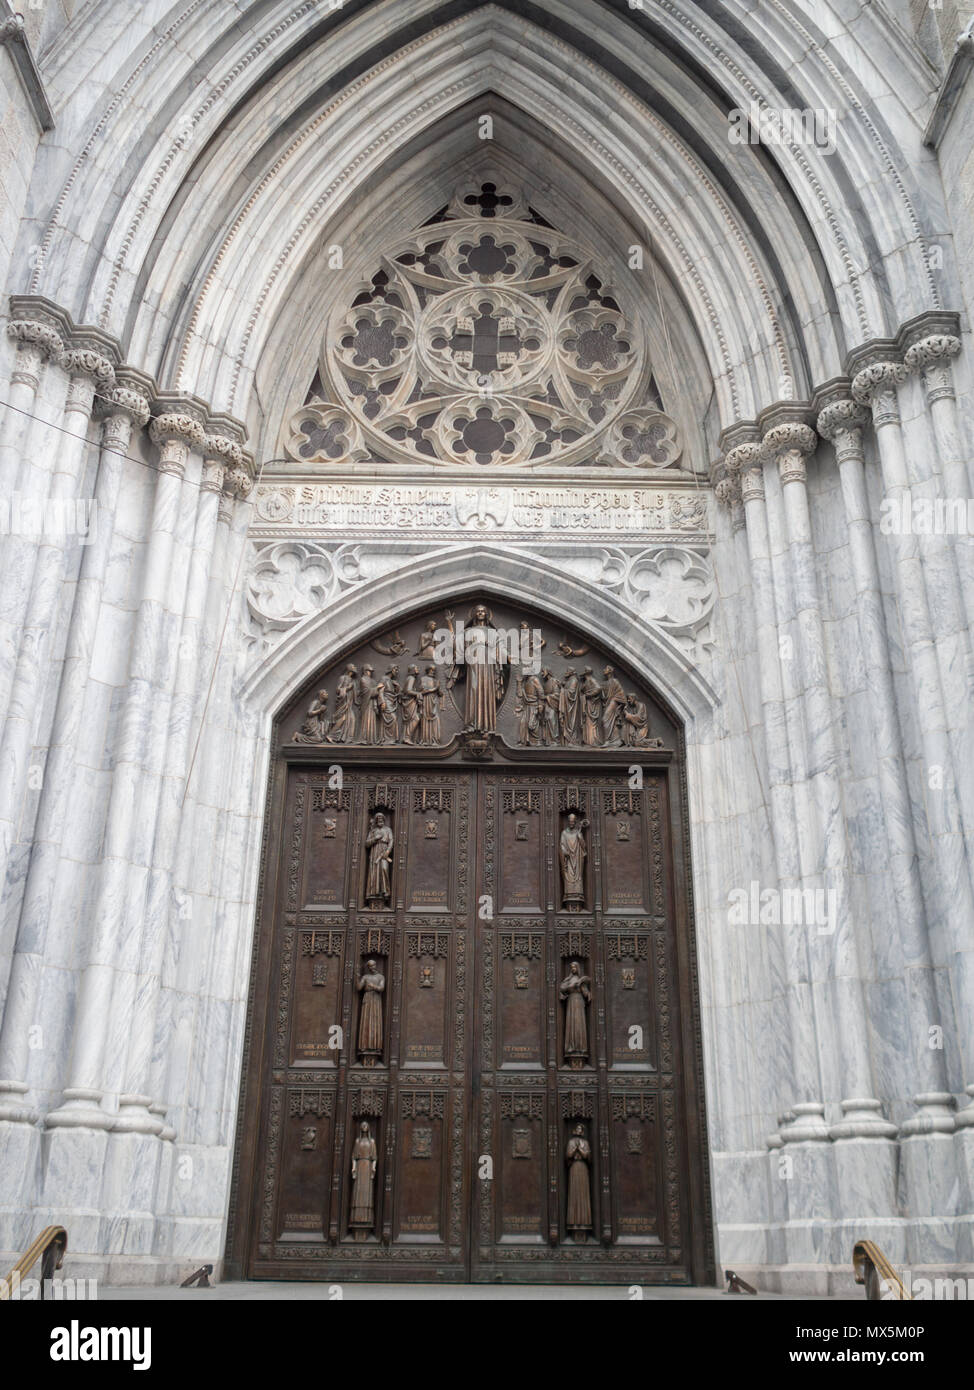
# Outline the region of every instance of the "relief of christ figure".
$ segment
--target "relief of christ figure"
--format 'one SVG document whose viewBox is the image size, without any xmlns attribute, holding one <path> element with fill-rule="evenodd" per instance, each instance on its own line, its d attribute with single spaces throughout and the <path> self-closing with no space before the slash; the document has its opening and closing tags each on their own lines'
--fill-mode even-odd
<svg viewBox="0 0 974 1390">
<path fill-rule="evenodd" d="M 489 609 L 481 604 L 472 609 L 463 631 L 463 663 L 453 667 L 448 683 L 450 687 L 461 678 L 465 683 L 464 728 L 483 733 L 496 730 L 497 709 L 503 697 L 504 687 L 502 671 L 498 659 L 498 634 Z M 452 612 L 447 612 L 445 616 L 450 632 L 454 632 Z"/>
</svg>

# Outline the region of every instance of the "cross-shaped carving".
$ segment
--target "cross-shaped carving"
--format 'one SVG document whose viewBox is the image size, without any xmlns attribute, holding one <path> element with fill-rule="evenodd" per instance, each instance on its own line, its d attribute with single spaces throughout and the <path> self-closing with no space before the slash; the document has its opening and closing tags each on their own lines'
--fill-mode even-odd
<svg viewBox="0 0 974 1390">
<path fill-rule="evenodd" d="M 487 182 L 482 185 L 480 193 L 466 196 L 463 201 L 466 206 L 479 208 L 480 216 L 487 218 L 496 216 L 496 211 L 499 207 L 512 206 L 513 200 L 509 195 L 497 194 L 495 183 Z"/>
<path fill-rule="evenodd" d="M 459 316 L 451 338 L 437 337 L 432 344 L 436 348 L 449 347 L 457 365 L 481 375 L 485 375 L 516 362 L 522 346 L 512 315 L 494 316 L 492 305 L 485 300 L 478 307 L 478 317 Z"/>
</svg>

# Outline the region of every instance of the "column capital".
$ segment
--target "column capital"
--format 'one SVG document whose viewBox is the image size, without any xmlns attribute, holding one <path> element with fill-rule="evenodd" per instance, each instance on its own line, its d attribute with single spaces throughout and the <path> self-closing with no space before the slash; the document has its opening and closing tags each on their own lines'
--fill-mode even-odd
<svg viewBox="0 0 974 1390">
<path fill-rule="evenodd" d="M 760 464 L 763 460 L 764 454 L 762 442 L 756 439 L 751 441 L 738 444 L 728 450 L 724 457 L 724 463 L 729 474 L 738 475 Z"/>
<path fill-rule="evenodd" d="M 935 333 L 913 341 L 904 354 L 904 363 L 908 370 L 922 374 L 929 404 L 942 399 L 953 399 L 955 395 L 952 371 L 950 365 L 951 359 L 959 355 L 962 346 L 960 338 L 950 333 Z"/>
<path fill-rule="evenodd" d="M 150 437 L 161 452 L 157 467 L 160 472 L 172 474 L 179 477 L 183 477 L 190 450 L 202 450 L 206 436 L 203 422 L 198 413 L 171 408 L 164 413 L 153 418 L 149 426 Z"/>
<path fill-rule="evenodd" d="M 196 415 L 175 410 L 168 410 L 152 419 L 149 427 L 150 437 L 157 446 L 161 447 L 168 442 L 177 441 L 191 449 L 202 450 L 206 439 L 206 433 L 202 422 Z"/>
<path fill-rule="evenodd" d="M 835 445 L 840 436 L 862 431 L 869 421 L 869 415 L 864 406 L 850 396 L 834 399 L 822 408 L 816 419 L 816 427 L 818 434 Z"/>
<path fill-rule="evenodd" d="M 98 413 L 107 419 L 117 415 L 127 415 L 138 429 L 146 427 L 151 415 L 149 390 L 140 386 L 125 376 L 120 375 L 113 386 L 99 397 Z"/>
<path fill-rule="evenodd" d="M 60 359 L 64 349 L 64 342 L 61 331 L 62 325 L 46 315 L 12 318 L 7 325 L 7 335 L 17 343 L 17 355 L 10 381 L 28 386 L 35 393 L 39 386 L 41 364 L 45 361 L 56 361 Z"/>
<path fill-rule="evenodd" d="M 771 424 L 763 436 L 762 445 L 765 457 L 776 463 L 782 484 L 804 483 L 806 475 L 805 458 L 814 452 L 818 444 L 816 432 L 807 424 L 795 418 Z"/>
<path fill-rule="evenodd" d="M 852 381 L 851 389 L 855 402 L 872 407 L 875 424 L 884 424 L 898 417 L 897 388 L 909 377 L 909 371 L 902 361 L 902 354 L 896 343 L 884 340 L 866 344 L 849 356 L 849 371 Z"/>
<path fill-rule="evenodd" d="M 59 359 L 64 351 L 64 343 L 59 325 L 55 324 L 54 319 L 40 315 L 36 317 L 13 318 L 8 322 L 6 331 L 9 336 L 20 344 L 35 346 L 47 359 Z"/>
</svg>

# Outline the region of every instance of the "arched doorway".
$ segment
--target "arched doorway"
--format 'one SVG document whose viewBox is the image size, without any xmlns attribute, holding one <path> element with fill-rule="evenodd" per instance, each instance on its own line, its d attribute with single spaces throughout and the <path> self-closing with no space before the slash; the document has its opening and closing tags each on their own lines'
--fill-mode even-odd
<svg viewBox="0 0 974 1390">
<path fill-rule="evenodd" d="M 670 1282 L 710 1282 L 714 1275 L 680 728 L 670 712 L 610 653 L 546 617 L 475 592 L 413 612 L 337 657 L 287 705 L 276 723 L 235 1175 L 229 1272 L 256 1278 Z"/>
</svg>

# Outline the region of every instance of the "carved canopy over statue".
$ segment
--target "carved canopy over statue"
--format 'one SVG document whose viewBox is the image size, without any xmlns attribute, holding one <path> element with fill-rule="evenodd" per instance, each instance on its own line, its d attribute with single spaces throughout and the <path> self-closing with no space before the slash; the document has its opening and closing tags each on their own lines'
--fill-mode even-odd
<svg viewBox="0 0 974 1390">
<path fill-rule="evenodd" d="M 424 612 L 371 639 L 312 686 L 285 718 L 285 741 L 335 750 L 344 746 L 414 749 L 454 747 L 470 756 L 490 756 L 496 746 L 535 750 L 615 751 L 637 755 L 675 746 L 675 726 L 653 697 L 626 674 L 619 663 L 576 635 L 510 605 L 477 601 L 458 611 L 451 607 Z M 387 656 L 394 651 L 400 659 L 390 664 Z"/>
</svg>

